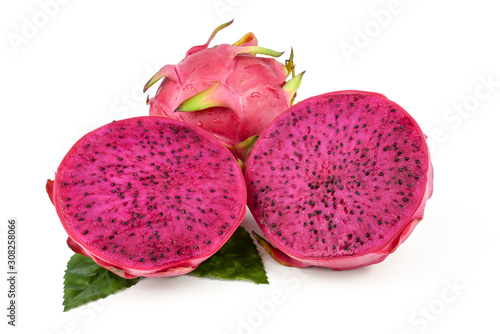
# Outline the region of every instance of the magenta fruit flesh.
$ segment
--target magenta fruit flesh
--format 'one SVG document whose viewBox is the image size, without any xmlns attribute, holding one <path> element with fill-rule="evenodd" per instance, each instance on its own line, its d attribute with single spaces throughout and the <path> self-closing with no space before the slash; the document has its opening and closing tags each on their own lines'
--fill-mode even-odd
<svg viewBox="0 0 500 334">
<path fill-rule="evenodd" d="M 238 163 L 226 147 L 212 136 L 194 126 L 164 117 L 147 116 L 116 121 L 99 128 L 84 136 L 72 147 L 59 166 L 54 181 L 48 181 L 47 190 L 68 235 L 68 244 L 74 251 L 93 258 L 98 264 L 125 278 L 141 276 L 174 276 L 188 273 L 213 254 L 225 243 L 239 225 L 246 213 L 246 193 L 244 179 Z"/>
<path fill-rule="evenodd" d="M 423 216 L 426 200 L 431 197 L 433 175 L 429 152 L 424 135 L 415 120 L 401 107 L 380 94 L 357 91 L 340 91 L 312 97 L 293 106 L 276 118 L 264 132 L 251 151 L 247 161 L 245 173 L 248 193 L 248 206 L 267 240 L 257 237 L 259 241 L 276 260 L 283 264 L 296 267 L 321 266 L 339 270 L 357 268 L 382 261 L 406 239 Z"/>
</svg>

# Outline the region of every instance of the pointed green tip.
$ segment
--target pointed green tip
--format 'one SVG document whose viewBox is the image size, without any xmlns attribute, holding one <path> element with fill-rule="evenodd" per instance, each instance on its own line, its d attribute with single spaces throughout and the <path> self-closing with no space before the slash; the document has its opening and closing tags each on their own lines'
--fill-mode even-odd
<svg viewBox="0 0 500 334">
<path fill-rule="evenodd" d="M 216 35 L 219 31 L 232 24 L 233 20 L 230 21 L 220 25 L 213 31 L 208 40 L 205 44 L 201 45 L 194 46 L 189 49 L 186 54 L 186 57 L 198 52 L 207 48 L 212 40 Z"/>
<path fill-rule="evenodd" d="M 164 65 L 145 85 L 143 91 L 144 92 L 148 89 L 158 81 L 163 78 L 167 78 L 171 80 L 177 81 L 177 74 L 174 65 Z"/>
<path fill-rule="evenodd" d="M 197 111 L 213 107 L 222 106 L 226 106 L 215 98 L 219 91 L 220 86 L 220 82 L 216 82 L 216 83 L 207 89 L 196 94 L 182 102 L 176 109 L 175 112 L 190 112 Z"/>
<path fill-rule="evenodd" d="M 290 100 L 290 105 L 292 104 L 297 91 L 300 86 L 302 78 L 305 72 L 306 71 L 303 71 L 296 76 L 291 79 L 287 82 L 285 84 L 283 87 L 283 91 L 284 90 L 289 94 Z"/>
<path fill-rule="evenodd" d="M 244 46 L 239 53 L 251 53 L 254 55 L 259 54 L 268 55 L 274 57 L 279 57 L 285 52 L 279 52 L 266 48 L 258 46 Z"/>
<path fill-rule="evenodd" d="M 209 44 L 219 31 L 225 28 L 233 23 L 234 19 L 230 21 L 220 25 L 213 31 L 206 44 L 207 45 Z"/>
<path fill-rule="evenodd" d="M 250 32 L 246 34 L 236 42 L 232 44 L 234 45 L 232 46 L 239 46 L 250 42 L 256 38 L 254 34 Z"/>
<path fill-rule="evenodd" d="M 245 164 L 241 159 L 237 159 L 239 167 L 240 167 L 243 173 L 245 172 L 246 165 Z"/>
<path fill-rule="evenodd" d="M 254 135 L 241 142 L 234 146 L 228 147 L 230 150 L 238 159 L 244 165 L 251 150 L 259 137 L 258 135 Z"/>
<path fill-rule="evenodd" d="M 252 234 L 259 244 L 271 255 L 272 251 L 273 253 L 274 248 L 268 241 L 259 235 L 254 231 L 252 231 Z"/>
<path fill-rule="evenodd" d="M 287 71 L 287 78 L 292 72 L 292 77 L 295 77 L 295 73 L 294 68 L 295 70 L 295 65 L 293 61 L 294 55 L 293 47 L 291 47 L 291 51 L 289 59 L 285 61 L 285 67 Z"/>
<path fill-rule="evenodd" d="M 161 72 L 158 72 L 146 83 L 143 89 L 143 93 L 145 92 L 153 85 L 162 78 L 162 76 L 158 74 Z"/>
</svg>

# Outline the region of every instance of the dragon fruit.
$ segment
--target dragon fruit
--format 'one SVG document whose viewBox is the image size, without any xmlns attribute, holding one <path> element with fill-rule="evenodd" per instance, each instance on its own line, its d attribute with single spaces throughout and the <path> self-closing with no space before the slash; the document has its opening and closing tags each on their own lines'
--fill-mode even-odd
<svg viewBox="0 0 500 334">
<path fill-rule="evenodd" d="M 381 262 L 403 242 L 423 218 L 425 204 L 432 194 L 433 171 L 424 135 L 415 121 L 403 108 L 379 94 L 359 91 L 340 91 L 313 97 L 296 104 L 274 120 L 257 141 L 248 158 L 245 173 L 248 195 L 248 206 L 266 238 L 254 234 L 261 245 L 280 263 L 295 267 L 320 266 L 340 270 L 351 269 Z"/>
<path fill-rule="evenodd" d="M 246 212 L 246 191 L 243 175 L 237 161 L 228 149 L 212 136 L 194 126 L 164 117 L 145 116 L 112 122 L 85 135 L 72 147 L 60 164 L 54 181 L 48 180 L 46 187 L 50 198 L 68 235 L 68 245 L 76 252 L 93 258 L 96 263 L 125 278 L 181 275 L 191 271 L 212 255 L 226 242 L 242 221 Z"/>
<path fill-rule="evenodd" d="M 209 132 L 229 147 L 233 147 L 262 132 L 272 119 L 284 111 L 292 104 L 304 72 L 295 76 L 292 50 L 290 57 L 284 65 L 273 58 L 255 56 L 260 54 L 278 57 L 283 54 L 257 45 L 257 40 L 253 33 L 248 33 L 232 45 L 222 44 L 208 49 L 209 44 L 218 32 L 232 23 L 231 21 L 216 28 L 205 44 L 192 47 L 187 53 L 185 58 L 178 65 L 166 65 L 145 84 L 144 92 L 162 78 L 163 80 L 155 96 L 148 101 L 150 108 L 150 115 L 165 116 L 180 120 L 197 126 Z M 292 73 L 292 79 L 286 82 L 287 77 Z M 235 148 L 234 152 L 238 155 L 239 150 Z"/>
</svg>

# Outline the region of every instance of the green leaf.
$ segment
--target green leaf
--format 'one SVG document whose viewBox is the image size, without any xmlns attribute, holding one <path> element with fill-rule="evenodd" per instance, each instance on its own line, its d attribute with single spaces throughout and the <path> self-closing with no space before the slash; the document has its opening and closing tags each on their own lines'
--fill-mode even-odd
<svg viewBox="0 0 500 334">
<path fill-rule="evenodd" d="M 243 227 L 239 227 L 222 248 L 211 257 L 199 265 L 190 275 L 201 277 L 209 277 L 227 280 L 247 280 L 259 284 L 269 284 L 262 260 L 254 243 L 248 232 Z M 143 277 L 128 279 L 123 278 L 96 264 L 91 258 L 78 254 L 74 254 L 69 261 L 64 279 L 64 298 L 63 303 L 65 312 L 72 309 L 102 298 L 134 285 Z"/>
<path fill-rule="evenodd" d="M 195 270 L 188 274 L 200 277 L 210 277 L 228 280 L 246 280 L 251 281 L 257 284 L 269 284 L 267 276 L 260 256 L 256 246 L 248 232 L 244 228 L 240 226 L 221 249 L 208 259 L 200 264 Z"/>
<path fill-rule="evenodd" d="M 64 295 L 63 304 L 65 312 L 69 310 L 99 299 L 103 298 L 136 284 L 140 278 L 132 279 L 125 279 L 99 266 L 90 258 L 80 254 L 74 254 L 68 262 L 66 273 L 64 277 Z"/>
</svg>

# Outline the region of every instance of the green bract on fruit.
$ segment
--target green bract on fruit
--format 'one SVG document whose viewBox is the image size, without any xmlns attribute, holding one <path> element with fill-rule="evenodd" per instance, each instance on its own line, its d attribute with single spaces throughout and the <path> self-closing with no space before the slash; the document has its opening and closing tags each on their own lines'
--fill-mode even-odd
<svg viewBox="0 0 500 334">
<path fill-rule="evenodd" d="M 424 135 L 415 121 L 403 108 L 379 94 L 359 91 L 340 91 L 312 97 L 293 106 L 275 119 L 259 138 L 249 155 L 245 171 L 248 193 L 248 205 L 268 242 L 257 235 L 258 240 L 275 259 L 284 264 L 297 267 L 320 266 L 341 270 L 361 267 L 382 261 L 406 239 L 423 216 L 426 201 L 431 197 L 433 175 L 429 152 Z"/>
<path fill-rule="evenodd" d="M 273 58 L 255 56 L 259 54 L 277 57 L 283 54 L 257 45 L 257 38 L 250 32 L 233 44 L 222 44 L 208 49 L 209 44 L 218 31 L 233 23 L 231 21 L 216 28 L 206 44 L 191 48 L 184 59 L 177 65 L 166 65 L 145 84 L 145 91 L 161 78 L 163 80 L 155 96 L 149 100 L 150 115 L 168 116 L 197 126 L 211 133 L 227 146 L 232 147 L 252 137 L 260 134 L 272 119 L 287 109 L 292 103 L 300 84 L 303 73 L 295 76 L 292 51 L 290 58 L 284 65 Z M 293 77 L 287 82 L 287 78 L 291 73 Z M 237 155 L 240 150 L 235 150 Z"/>
<path fill-rule="evenodd" d="M 213 254 L 228 240 L 246 215 L 246 193 L 244 179 L 237 161 L 228 149 L 212 136 L 197 127 L 164 117 L 145 116 L 112 122 L 85 135 L 70 149 L 58 168 L 55 179 L 47 182 L 47 190 L 68 235 L 68 244 L 76 252 L 93 258 L 96 263 L 125 278 L 141 276 L 174 276 L 188 273 Z"/>
</svg>

